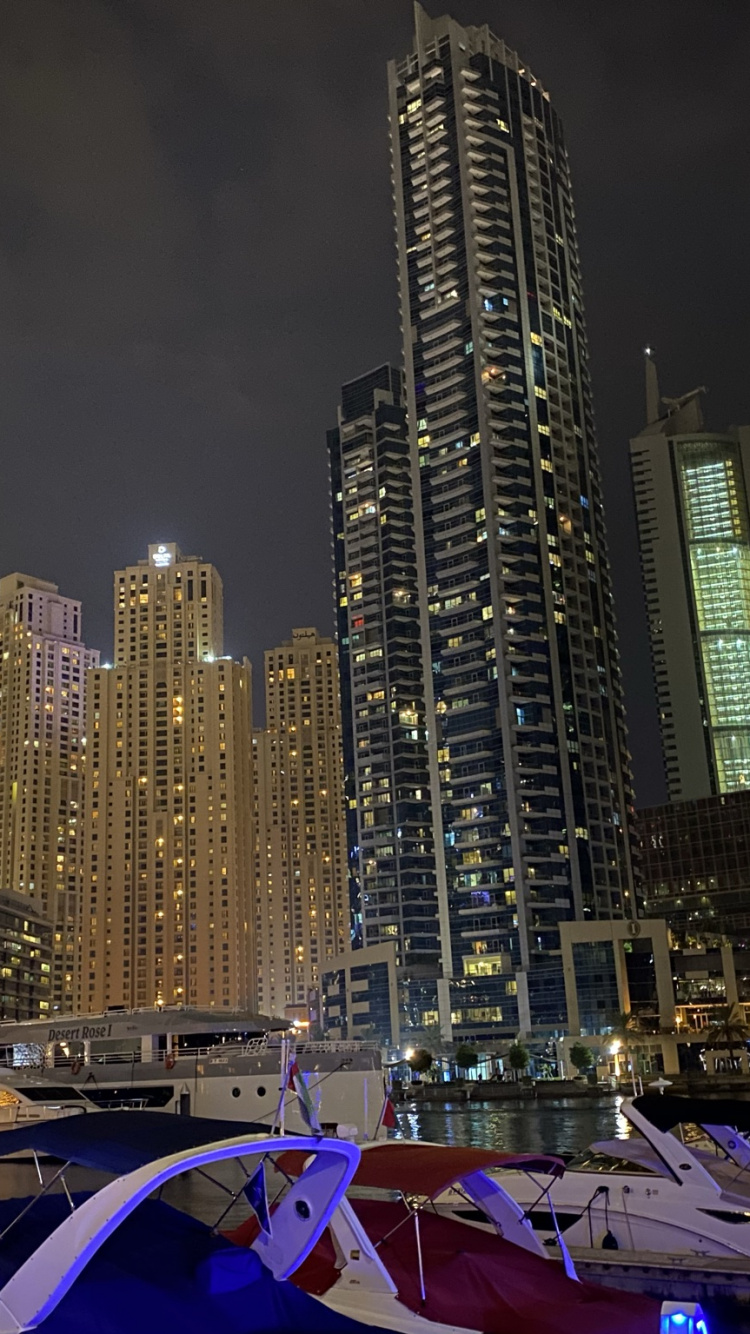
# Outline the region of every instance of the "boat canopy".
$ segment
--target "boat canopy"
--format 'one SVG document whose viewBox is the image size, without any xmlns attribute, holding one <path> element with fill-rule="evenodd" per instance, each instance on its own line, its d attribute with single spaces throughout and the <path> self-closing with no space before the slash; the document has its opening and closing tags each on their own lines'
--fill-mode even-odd
<svg viewBox="0 0 750 1334">
<path fill-rule="evenodd" d="M 712 1099 L 647 1094 L 634 1099 L 632 1106 L 639 1112 L 656 1128 L 666 1132 L 680 1124 L 713 1125 L 724 1125 L 732 1127 L 743 1133 L 750 1132 L 750 1102 L 722 1098 Z"/>
<path fill-rule="evenodd" d="M 367 1146 L 364 1150 L 352 1182 L 354 1186 L 383 1188 L 434 1199 L 454 1183 L 476 1172 L 482 1172 L 494 1167 L 515 1168 L 531 1172 L 538 1172 L 558 1177 L 564 1174 L 564 1162 L 555 1156 L 497 1151 L 404 1141 L 394 1141 Z M 290 1151 L 278 1157 L 277 1166 L 290 1175 L 300 1175 L 305 1162 L 301 1154 Z"/>
<path fill-rule="evenodd" d="M 183 1116 L 141 1110 L 136 1113 L 118 1111 L 100 1112 L 39 1122 L 27 1127 L 0 1132 L 0 1157 L 29 1150 L 88 1168 L 121 1174 L 136 1170 L 169 1154 L 254 1134 L 269 1135 L 270 1127 L 255 1123 Z"/>
</svg>

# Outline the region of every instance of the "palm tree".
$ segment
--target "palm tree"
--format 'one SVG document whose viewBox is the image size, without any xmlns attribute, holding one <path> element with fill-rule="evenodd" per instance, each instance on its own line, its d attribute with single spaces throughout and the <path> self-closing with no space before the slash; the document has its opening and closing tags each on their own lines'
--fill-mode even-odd
<svg viewBox="0 0 750 1334">
<path fill-rule="evenodd" d="M 744 1050 L 750 1035 L 750 1028 L 745 1021 L 744 1010 L 736 1003 L 722 1005 L 717 1011 L 714 1021 L 706 1032 L 706 1045 L 713 1049 L 724 1049 L 729 1052 L 730 1062 L 734 1067 L 734 1054 L 737 1049 Z"/>
<path fill-rule="evenodd" d="M 637 1066 L 637 1052 L 640 1045 L 636 1036 L 642 1033 L 641 1025 L 638 1016 L 631 1011 L 623 1011 L 618 1016 L 616 1021 L 611 1030 L 611 1037 L 620 1043 L 626 1067 L 630 1063 L 634 1073 Z"/>
</svg>

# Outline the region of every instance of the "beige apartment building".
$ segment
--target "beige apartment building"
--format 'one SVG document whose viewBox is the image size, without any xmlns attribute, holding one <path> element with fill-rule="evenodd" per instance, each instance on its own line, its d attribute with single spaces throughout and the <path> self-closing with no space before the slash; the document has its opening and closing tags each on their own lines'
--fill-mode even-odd
<svg viewBox="0 0 750 1334">
<path fill-rule="evenodd" d="M 80 883 L 82 775 L 86 725 L 86 670 L 98 663 L 98 654 L 81 643 L 81 602 L 60 595 L 56 584 L 17 573 L 0 578 L 0 888 L 34 899 L 36 911 L 53 923 L 51 966 L 48 958 L 43 966 L 50 971 L 47 1010 L 70 1011 L 74 1002 L 75 944 L 79 909 Z"/>
<path fill-rule="evenodd" d="M 255 953 L 259 1007 L 263 1013 L 306 1019 L 311 993 L 318 992 L 321 970 L 349 944 L 349 913 L 339 686 L 335 643 L 312 628 L 294 629 L 291 639 L 265 654 L 267 729 L 255 734 L 256 878 Z"/>
<path fill-rule="evenodd" d="M 197 557 L 183 557 L 174 543 L 150 545 L 147 558 L 115 573 L 115 664 L 89 673 L 89 776 L 84 827 L 84 874 L 78 1008 L 83 1012 L 100 1011 L 111 1005 L 136 1006 L 183 1003 L 215 1008 L 256 1006 L 249 931 L 253 875 L 250 665 L 223 657 L 222 583 L 216 568 Z"/>
</svg>

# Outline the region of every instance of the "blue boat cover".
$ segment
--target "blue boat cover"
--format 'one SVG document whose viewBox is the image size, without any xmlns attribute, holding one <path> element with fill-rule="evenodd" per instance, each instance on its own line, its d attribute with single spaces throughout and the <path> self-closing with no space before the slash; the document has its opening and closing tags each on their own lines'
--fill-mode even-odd
<svg viewBox="0 0 750 1334">
<path fill-rule="evenodd" d="M 17 1152 L 34 1150 L 39 1154 L 118 1175 L 131 1171 L 167 1155 L 219 1141 L 255 1133 L 270 1134 L 270 1126 L 249 1122 L 227 1121 L 140 1110 L 87 1113 L 39 1123 L 32 1126 L 0 1132 L 0 1158 Z"/>
<path fill-rule="evenodd" d="M 146 1200 L 118 1227 L 89 1262 L 55 1310 L 39 1325 L 40 1334 L 197 1334 L 301 1334 L 384 1334 L 383 1330 L 341 1316 L 287 1282 L 277 1282 L 255 1255 L 231 1246 L 200 1223 L 161 1201 Z M 70 1212 L 65 1196 L 53 1195 L 39 1198 L 27 1216 L 4 1237 L 0 1253 L 0 1287 Z M 0 1232 L 7 1226 L 27 1200 L 0 1200 Z M 138 1111 L 133 1120 L 148 1114 Z M 74 1196 L 77 1203 L 86 1196 Z"/>
</svg>

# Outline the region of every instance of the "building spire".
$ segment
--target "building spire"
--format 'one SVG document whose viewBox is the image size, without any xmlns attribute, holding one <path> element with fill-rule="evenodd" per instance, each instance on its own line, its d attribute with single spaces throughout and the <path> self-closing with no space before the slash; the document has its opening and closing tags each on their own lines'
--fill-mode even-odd
<svg viewBox="0 0 750 1334">
<path fill-rule="evenodd" d="M 657 371 L 652 348 L 647 345 L 644 349 L 646 384 L 646 414 L 647 424 L 651 424 L 659 420 L 661 403 Z"/>
</svg>

